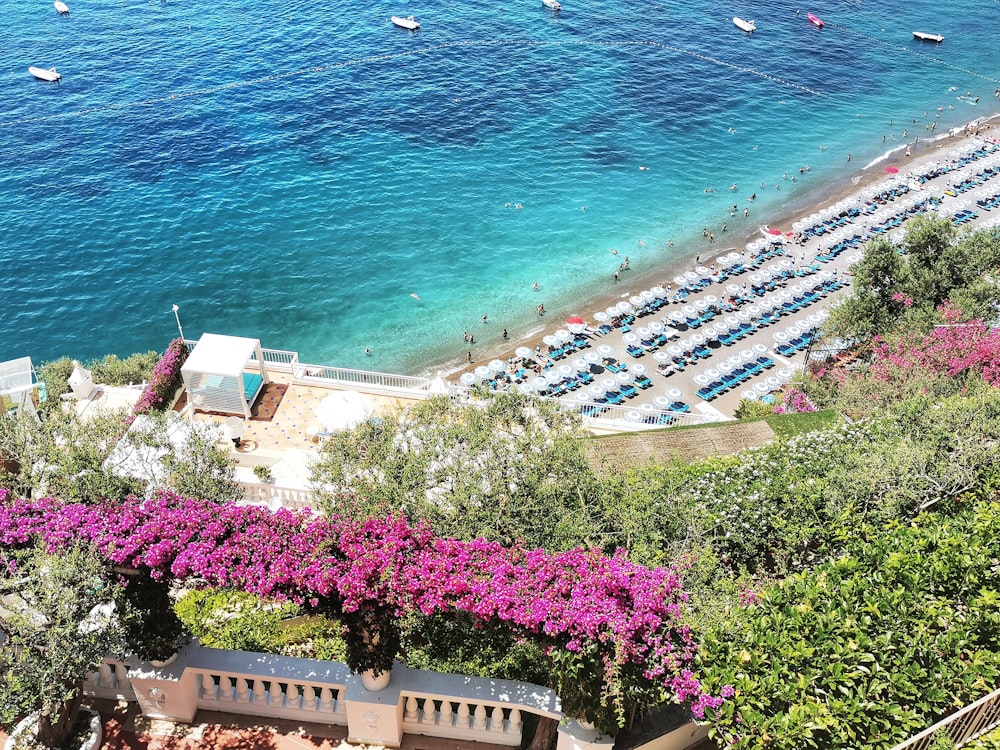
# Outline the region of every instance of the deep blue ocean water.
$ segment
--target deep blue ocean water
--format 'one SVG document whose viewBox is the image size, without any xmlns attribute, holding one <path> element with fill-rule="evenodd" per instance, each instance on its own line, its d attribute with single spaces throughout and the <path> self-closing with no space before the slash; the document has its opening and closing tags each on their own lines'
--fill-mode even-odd
<svg viewBox="0 0 1000 750">
<path fill-rule="evenodd" d="M 1000 109 L 1000 29 L 998 0 L 836 1 L 807 8 L 789 0 L 690 1 L 568 0 L 557 14 L 530 0 L 501 5 L 483 0 L 280 0 L 193 2 L 185 0 L 68 0 L 72 14 L 61 18 L 48 0 L 0 1 L 0 321 L 0 360 L 29 355 L 37 362 L 66 354 L 80 358 L 162 348 L 176 332 L 173 303 L 189 339 L 209 332 L 259 337 L 265 347 L 297 350 L 307 362 L 416 373 L 466 353 L 462 331 L 475 332 L 477 356 L 507 328 L 513 339 L 539 324 L 534 307 L 588 314 L 588 300 L 614 291 L 612 274 L 624 254 L 640 273 L 675 257 L 712 252 L 701 235 L 704 226 L 734 245 L 794 199 L 830 180 L 856 172 L 907 137 L 928 136 Z M 61 84 L 37 83 L 27 66 L 59 67 Z M 423 27 L 413 34 L 390 25 L 389 15 L 415 15 Z M 757 19 L 758 31 L 750 37 L 733 26 L 732 15 Z M 913 29 L 945 34 L 942 45 L 915 42 Z M 828 21 L 821 31 L 805 22 L 806 10 Z"/>
</svg>

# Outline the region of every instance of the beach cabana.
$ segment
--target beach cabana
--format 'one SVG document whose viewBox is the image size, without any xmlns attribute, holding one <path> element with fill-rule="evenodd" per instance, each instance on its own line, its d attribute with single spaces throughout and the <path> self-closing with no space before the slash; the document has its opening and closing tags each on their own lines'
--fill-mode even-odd
<svg viewBox="0 0 1000 750">
<path fill-rule="evenodd" d="M 188 395 L 188 403 L 197 410 L 228 414 L 241 415 L 248 420 L 251 415 L 250 408 L 269 380 L 264 363 L 259 340 L 255 339 L 204 333 L 181 368 L 185 391 Z"/>
</svg>

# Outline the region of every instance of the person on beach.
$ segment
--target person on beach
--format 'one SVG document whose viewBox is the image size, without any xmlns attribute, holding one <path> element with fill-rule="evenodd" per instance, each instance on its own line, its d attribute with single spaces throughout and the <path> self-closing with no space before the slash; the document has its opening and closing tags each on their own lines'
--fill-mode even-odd
<svg viewBox="0 0 1000 750">
<path fill-rule="evenodd" d="M 620 279 L 620 275 L 619 271 L 616 271 L 613 277 L 615 282 L 618 282 Z"/>
<path fill-rule="evenodd" d="M 505 327 L 502 331 L 502 340 L 506 341 L 508 338 L 508 332 L 506 328 Z"/>
<path fill-rule="evenodd" d="M 748 218 L 749 216 L 749 210 L 748 208 L 744 208 L 744 212 L 743 214 L 744 218 Z"/>
<path fill-rule="evenodd" d="M 467 355 L 467 360 L 470 365 L 473 361 L 472 352 L 468 350 Z"/>
<path fill-rule="evenodd" d="M 488 324 L 488 318 L 487 314 L 484 314 L 482 317 L 482 321 L 484 324 Z"/>
<path fill-rule="evenodd" d="M 545 312 L 544 304 L 539 304 L 536 309 L 536 311 L 539 316 L 543 316 Z"/>
<path fill-rule="evenodd" d="M 474 335 L 472 334 L 470 334 L 468 343 L 470 344 L 474 344 L 475 342 Z"/>
</svg>

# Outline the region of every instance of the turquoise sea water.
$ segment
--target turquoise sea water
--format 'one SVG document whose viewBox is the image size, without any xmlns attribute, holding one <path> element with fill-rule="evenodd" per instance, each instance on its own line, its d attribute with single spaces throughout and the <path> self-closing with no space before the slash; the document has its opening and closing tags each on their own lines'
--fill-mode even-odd
<svg viewBox="0 0 1000 750">
<path fill-rule="evenodd" d="M 501 5 L 480 0 L 186 2 L 178 0 L 69 0 L 71 16 L 59 17 L 48 0 L 0 1 L 5 21 L 0 31 L 0 360 L 27 355 L 39 360 L 161 349 L 175 332 L 174 303 L 189 339 L 210 332 L 259 337 L 265 347 L 299 350 L 304 361 L 415 374 L 466 353 L 462 331 L 475 332 L 477 356 L 507 328 L 513 338 L 540 324 L 534 310 L 591 312 L 585 301 L 613 291 L 612 273 L 625 254 L 640 273 L 673 257 L 713 253 L 702 237 L 703 226 L 729 241 L 740 240 L 793 199 L 829 180 L 855 172 L 907 138 L 929 136 L 1000 108 L 1000 29 L 997 0 L 879 2 L 839 0 L 810 8 L 788 0 L 636 3 L 625 0 L 567 0 L 558 14 L 531 0 Z M 26 71 L 27 66 L 59 67 L 62 84 L 37 83 Z M 389 15 L 415 15 L 423 27 L 413 34 L 390 25 Z M 750 37 L 732 26 L 732 15 L 757 19 L 758 31 Z M 945 34 L 942 45 L 915 42 L 913 29 Z M 828 21 L 821 31 L 805 22 L 809 10 Z"/>
</svg>

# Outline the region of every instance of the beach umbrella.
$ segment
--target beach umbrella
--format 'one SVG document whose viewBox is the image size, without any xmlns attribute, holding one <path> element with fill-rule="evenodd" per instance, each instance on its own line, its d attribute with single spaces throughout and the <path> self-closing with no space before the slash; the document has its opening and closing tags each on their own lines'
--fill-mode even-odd
<svg viewBox="0 0 1000 750">
<path fill-rule="evenodd" d="M 801 329 L 797 326 L 792 325 L 786 329 L 787 335 L 795 337 L 801 335 Z"/>
<path fill-rule="evenodd" d="M 547 335 L 542 338 L 544 344 L 548 346 L 553 347 L 558 344 L 558 339 L 553 335 Z"/>
<path fill-rule="evenodd" d="M 897 167 L 893 166 L 887 166 L 885 169 L 886 172 L 892 174 L 896 174 L 900 171 Z"/>
<path fill-rule="evenodd" d="M 594 384 L 588 387 L 587 391 L 589 395 L 595 398 L 599 398 L 605 394 L 605 389 L 602 385 L 598 384 Z"/>
<path fill-rule="evenodd" d="M 654 300 L 656 296 L 652 290 L 642 290 L 639 296 L 644 300 L 648 302 Z"/>
<path fill-rule="evenodd" d="M 477 378 L 481 379 L 488 378 L 491 373 L 490 368 L 485 365 L 481 365 L 475 368 L 475 373 Z"/>
<path fill-rule="evenodd" d="M 790 289 L 794 296 L 794 294 L 802 294 L 804 290 L 803 290 L 802 286 L 796 284 L 791 287 L 790 288 Z"/>
<path fill-rule="evenodd" d="M 619 311 L 623 312 L 627 312 L 631 310 L 632 306 L 627 300 L 622 300 L 617 303 L 616 307 L 617 307 Z"/>
<path fill-rule="evenodd" d="M 685 317 L 684 313 L 680 310 L 675 310 L 669 313 L 669 318 L 674 322 L 679 323 L 684 321 Z"/>
<path fill-rule="evenodd" d="M 635 374 L 640 376 L 646 374 L 647 370 L 645 366 L 639 363 L 635 363 L 630 366 L 631 372 Z"/>
<path fill-rule="evenodd" d="M 765 382 L 770 388 L 775 389 L 779 388 L 782 384 L 779 378 L 775 376 L 768 376 L 765 380 Z"/>
<path fill-rule="evenodd" d="M 491 371 L 495 373 L 499 373 L 505 369 L 505 364 L 502 360 L 498 359 L 494 359 L 489 362 L 488 366 Z"/>
<path fill-rule="evenodd" d="M 553 334 L 558 341 L 565 341 L 571 338 L 571 335 L 568 330 L 564 329 L 558 329 Z"/>
<path fill-rule="evenodd" d="M 622 310 L 619 310 L 617 306 L 609 306 L 605 311 L 608 316 L 613 319 L 617 317 L 621 314 Z"/>
<path fill-rule="evenodd" d="M 736 367 L 742 364 L 743 362 L 742 356 L 738 354 L 734 354 L 730 356 L 726 360 L 731 366 Z"/>
<path fill-rule="evenodd" d="M 793 371 L 787 368 L 783 368 L 776 372 L 776 376 L 783 381 L 790 381 L 793 377 Z"/>
<path fill-rule="evenodd" d="M 680 389 L 676 388 L 671 388 L 666 391 L 667 397 L 672 399 L 677 400 L 681 399 L 683 395 Z"/>
<path fill-rule="evenodd" d="M 582 391 L 578 391 L 575 395 L 575 400 L 582 403 L 590 401 L 590 395 L 586 392 Z"/>
<path fill-rule="evenodd" d="M 779 342 L 784 342 L 788 340 L 788 334 L 784 331 L 775 331 L 773 334 L 773 339 Z"/>
<path fill-rule="evenodd" d="M 704 344 L 706 340 L 704 336 L 696 333 L 691 336 L 691 341 L 695 344 Z"/>
<path fill-rule="evenodd" d="M 650 290 L 655 296 L 659 297 L 666 294 L 666 290 L 661 286 L 655 286 Z"/>
<path fill-rule="evenodd" d="M 557 369 L 553 368 L 544 372 L 544 379 L 550 384 L 554 384 L 562 380 L 562 376 Z"/>
<path fill-rule="evenodd" d="M 767 234 L 774 236 L 779 236 L 782 234 L 782 230 L 770 226 L 767 230 Z"/>
<path fill-rule="evenodd" d="M 586 324 L 570 324 L 567 326 L 571 334 L 580 334 L 584 332 L 586 328 Z"/>
<path fill-rule="evenodd" d="M 651 331 L 649 327 L 644 327 L 637 328 L 636 332 L 641 339 L 648 339 L 651 335 Z"/>
<path fill-rule="evenodd" d="M 572 361 L 572 367 L 578 372 L 589 370 L 590 364 L 582 357 L 578 357 Z"/>
<path fill-rule="evenodd" d="M 466 386 L 470 386 L 474 385 L 476 381 L 476 377 L 474 373 L 470 372 L 464 372 L 460 377 L 460 382 Z"/>
<path fill-rule="evenodd" d="M 691 349 L 692 347 L 692 342 L 688 339 L 683 339 L 679 341 L 677 346 L 682 350 L 681 354 L 682 353 Z M 669 352 L 669 346 L 668 349 Z"/>
<path fill-rule="evenodd" d="M 814 326 L 819 326 L 823 321 L 822 316 L 817 313 L 814 313 L 807 316 L 807 318 L 810 324 Z"/>
<path fill-rule="evenodd" d="M 515 349 L 515 355 L 523 359 L 529 358 L 533 354 L 532 350 L 524 346 L 520 346 Z"/>
<path fill-rule="evenodd" d="M 765 354 L 768 350 L 767 346 L 761 343 L 755 343 L 752 347 L 753 351 L 759 354 Z"/>
<path fill-rule="evenodd" d="M 519 392 L 525 395 L 531 395 L 534 391 L 530 383 L 524 382 L 517 384 L 517 388 Z"/>
<path fill-rule="evenodd" d="M 652 354 L 652 356 L 655 360 L 659 362 L 665 362 L 670 360 L 670 355 L 665 351 L 657 351 Z"/>
<path fill-rule="evenodd" d="M 608 377 L 601 380 L 600 384 L 605 391 L 617 389 L 618 383 L 616 379 L 612 377 Z"/>
<path fill-rule="evenodd" d="M 730 259 L 726 256 L 721 256 L 716 258 L 716 262 L 721 266 L 726 266 L 730 264 Z"/>
<path fill-rule="evenodd" d="M 633 308 L 640 308 L 644 306 L 646 302 L 641 296 L 635 295 L 630 297 L 629 301 Z"/>
<path fill-rule="evenodd" d="M 532 378 L 531 383 L 532 387 L 537 391 L 542 391 L 546 390 L 549 386 L 549 382 L 546 378 L 541 376 L 536 377 Z"/>
<path fill-rule="evenodd" d="M 632 373 L 627 370 L 619 371 L 615 376 L 618 382 L 623 383 L 628 383 L 632 381 L 633 377 Z"/>
<path fill-rule="evenodd" d="M 718 333 L 725 333 L 729 331 L 729 326 L 723 321 L 716 321 L 712 326 L 713 330 L 714 330 Z"/>
<path fill-rule="evenodd" d="M 720 371 L 716 368 L 712 367 L 705 371 L 705 375 L 714 380 L 720 378 Z"/>
<path fill-rule="evenodd" d="M 665 396 L 661 395 L 657 396 L 653 399 L 653 404 L 657 407 L 663 409 L 667 409 L 670 404 L 670 400 Z"/>
<path fill-rule="evenodd" d="M 719 337 L 719 332 L 713 329 L 708 329 L 702 334 L 707 342 L 716 341 Z"/>
<path fill-rule="evenodd" d="M 649 330 L 655 333 L 660 333 L 664 331 L 664 326 L 661 322 L 655 321 L 651 321 L 648 326 Z"/>
<path fill-rule="evenodd" d="M 689 317 L 697 315 L 697 311 L 694 305 L 690 305 L 683 306 L 682 311 L 685 315 Z"/>
<path fill-rule="evenodd" d="M 674 283 L 680 286 L 684 286 L 687 282 L 686 277 L 682 275 L 680 276 L 674 277 Z"/>
<path fill-rule="evenodd" d="M 368 396 L 355 391 L 338 391 L 324 397 L 315 408 L 314 413 L 316 418 L 324 427 L 326 431 L 338 431 L 352 428 L 360 424 L 370 417 L 374 411 L 374 403 Z"/>
<path fill-rule="evenodd" d="M 708 267 L 699 265 L 701 266 L 697 266 L 695 270 L 697 275 L 702 276 L 706 276 L 710 275 L 711 271 Z"/>
<path fill-rule="evenodd" d="M 727 256 L 731 262 L 735 262 L 742 259 L 742 254 L 736 251 L 730 251 Z"/>
<path fill-rule="evenodd" d="M 644 414 L 644 415 L 648 415 L 652 413 L 655 409 L 652 403 L 644 403 L 639 406 L 640 412 Z"/>
<path fill-rule="evenodd" d="M 753 401 L 757 399 L 758 395 L 753 389 L 748 389 L 741 392 L 741 399 Z"/>
<path fill-rule="evenodd" d="M 566 320 L 566 324 L 584 324 L 585 322 L 581 316 L 577 315 L 570 315 Z"/>
<path fill-rule="evenodd" d="M 740 321 L 745 322 L 749 321 L 752 316 L 748 310 L 739 310 L 736 312 L 736 316 Z"/>
<path fill-rule="evenodd" d="M 718 303 L 718 298 L 714 295 L 707 295 L 704 299 L 705 302 L 710 305 Z"/>
<path fill-rule="evenodd" d="M 626 420 L 636 422 L 641 421 L 642 417 L 639 411 L 633 410 L 626 413 Z"/>
<path fill-rule="evenodd" d="M 753 385 L 753 390 L 757 393 L 761 395 L 767 394 L 770 390 L 769 386 L 764 382 L 758 382 Z"/>
<path fill-rule="evenodd" d="M 608 344 L 602 344 L 597 347 L 598 354 L 604 357 L 610 357 L 614 352 L 614 347 Z"/>
<path fill-rule="evenodd" d="M 737 294 L 741 291 L 741 287 L 735 283 L 731 283 L 726 286 L 726 291 L 733 295 Z"/>
<path fill-rule="evenodd" d="M 573 376 L 576 372 L 572 366 L 568 364 L 560 364 L 557 369 L 558 372 L 564 379 Z"/>
<path fill-rule="evenodd" d="M 718 363 L 717 368 L 714 368 L 720 373 L 724 375 L 732 372 L 734 368 L 728 361 L 723 361 Z"/>
<path fill-rule="evenodd" d="M 694 306 L 700 311 L 704 311 L 710 305 L 705 299 L 698 299 L 694 301 Z"/>
<path fill-rule="evenodd" d="M 688 281 L 696 281 L 698 278 L 698 274 L 694 271 L 687 271 L 684 275 Z"/>
<path fill-rule="evenodd" d="M 749 362 L 757 358 L 757 354 L 754 349 L 744 349 L 739 354 L 740 358 L 743 363 Z M 762 353 L 766 352 L 766 347 L 763 347 Z M 753 345 L 756 346 L 764 346 L 762 345 Z"/>
<path fill-rule="evenodd" d="M 696 374 L 693 379 L 697 384 L 703 386 L 709 384 L 709 378 L 704 374 Z"/>
<path fill-rule="evenodd" d="M 584 354 L 583 358 L 587 363 L 592 364 L 597 364 L 600 360 L 600 356 L 597 352 L 589 351 Z"/>
</svg>

